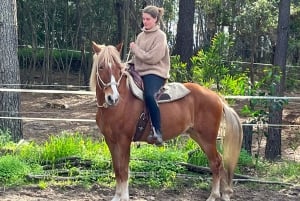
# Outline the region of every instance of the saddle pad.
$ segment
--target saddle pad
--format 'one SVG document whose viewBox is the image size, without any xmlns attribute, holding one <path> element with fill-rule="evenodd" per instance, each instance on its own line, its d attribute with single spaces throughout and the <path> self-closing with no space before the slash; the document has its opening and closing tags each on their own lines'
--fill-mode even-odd
<svg viewBox="0 0 300 201">
<path fill-rule="evenodd" d="M 185 96 L 190 93 L 190 90 L 185 87 L 182 83 L 174 82 L 170 83 L 168 83 L 163 86 L 162 93 L 158 94 L 158 103 L 160 103 L 171 102 L 179 99 L 184 97 Z M 135 83 L 132 77 L 133 76 L 128 75 L 127 77 L 129 86 L 132 92 L 138 99 L 143 100 L 144 100 L 143 96 L 143 92 Z"/>
</svg>

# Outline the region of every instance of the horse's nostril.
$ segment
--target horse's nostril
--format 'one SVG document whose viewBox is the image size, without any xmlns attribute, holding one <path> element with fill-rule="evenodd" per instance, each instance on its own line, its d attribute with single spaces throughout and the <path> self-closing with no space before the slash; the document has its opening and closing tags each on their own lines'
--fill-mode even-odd
<svg viewBox="0 0 300 201">
<path fill-rule="evenodd" d="M 118 102 L 118 98 L 113 98 L 112 94 L 111 96 L 110 94 L 107 98 L 107 101 L 110 102 L 108 103 L 112 105 L 117 103 Z"/>
<path fill-rule="evenodd" d="M 116 98 L 112 100 L 115 105 L 118 101 L 118 98 Z"/>
<path fill-rule="evenodd" d="M 108 101 L 111 103 L 113 103 L 113 99 L 111 95 L 109 96 L 108 97 Z"/>
</svg>

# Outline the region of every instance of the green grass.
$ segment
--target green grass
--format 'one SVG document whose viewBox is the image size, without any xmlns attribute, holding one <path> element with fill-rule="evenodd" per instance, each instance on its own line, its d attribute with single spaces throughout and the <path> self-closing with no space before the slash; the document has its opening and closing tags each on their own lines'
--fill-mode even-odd
<svg viewBox="0 0 300 201">
<path fill-rule="evenodd" d="M 187 154 L 178 149 L 174 149 L 174 147 L 156 147 L 152 145 L 143 145 L 138 148 L 133 147 L 131 152 L 132 158 L 130 162 L 130 168 L 133 173 L 132 176 L 132 183 L 137 184 L 142 184 L 147 185 L 153 187 L 168 186 L 168 187 L 172 186 L 175 182 L 177 174 L 185 172 L 185 169 L 178 164 L 178 162 L 186 162 Z"/>
<path fill-rule="evenodd" d="M 258 175 L 265 178 L 269 178 L 270 180 L 286 182 L 287 183 L 291 183 L 299 185 L 300 183 L 300 164 L 299 162 L 291 161 L 283 161 L 281 162 L 272 163 L 268 162 L 262 162 L 260 163 L 258 168 L 257 169 Z"/>
<path fill-rule="evenodd" d="M 30 169 L 29 165 L 24 162 L 17 157 L 12 155 L 8 155 L 0 157 L 0 182 L 1 184 L 10 185 L 16 185 L 21 184 L 24 182 L 26 174 L 28 174 L 30 170 Z"/>
<path fill-rule="evenodd" d="M 41 160 L 43 161 L 54 162 L 58 159 L 70 156 L 75 156 L 82 157 L 85 155 L 83 154 L 88 154 L 90 150 L 88 149 L 87 144 L 91 145 L 90 144 L 89 142 L 86 143 L 83 137 L 77 133 L 73 135 L 66 133 L 62 133 L 59 137 L 55 136 L 51 136 L 49 140 L 44 144 L 41 156 Z"/>
<path fill-rule="evenodd" d="M 63 184 L 76 183 L 80 183 L 84 185 L 89 185 L 96 182 L 106 186 L 114 186 L 115 182 L 109 149 L 103 140 L 96 141 L 86 137 L 78 133 L 64 133 L 59 136 L 52 136 L 43 144 L 38 144 L 34 142 L 18 145 L 8 140 L 7 136 L 0 137 L 1 149 L 9 149 L 9 152 L 0 152 L 0 184 L 5 185 L 35 184 L 45 189 L 54 180 L 41 179 L 37 181 L 33 180 L 27 180 L 27 174 L 40 174 L 50 176 L 61 176 L 62 172 L 66 171 L 63 176 L 69 177 L 73 177 L 73 180 L 58 182 L 54 182 Z M 164 187 L 171 188 L 182 185 L 183 182 L 203 188 L 208 188 L 209 184 L 208 180 L 202 178 L 199 174 L 188 172 L 189 171 L 178 163 L 182 162 L 202 166 L 208 166 L 208 161 L 202 150 L 198 148 L 198 145 L 188 138 L 182 138 L 180 137 L 166 144 L 166 146 L 158 147 L 142 143 L 138 145 L 132 143 L 131 150 L 130 168 L 131 174 L 130 181 L 131 185 L 140 185 L 158 188 Z M 255 159 L 242 149 L 236 170 L 236 173 L 243 174 L 251 173 L 265 180 L 274 180 L 292 183 L 299 184 L 299 176 L 300 168 L 299 163 L 287 161 L 276 163 L 271 163 L 260 160 L 258 164 L 255 164 Z M 59 167 L 55 166 L 62 158 L 76 157 L 81 160 L 78 162 L 90 161 L 91 165 L 87 167 L 81 166 L 75 166 L 67 161 L 64 166 Z M 188 181 L 182 181 L 179 175 L 185 175 L 190 178 Z M 42 169 L 45 164 L 50 165 L 50 170 Z"/>
</svg>

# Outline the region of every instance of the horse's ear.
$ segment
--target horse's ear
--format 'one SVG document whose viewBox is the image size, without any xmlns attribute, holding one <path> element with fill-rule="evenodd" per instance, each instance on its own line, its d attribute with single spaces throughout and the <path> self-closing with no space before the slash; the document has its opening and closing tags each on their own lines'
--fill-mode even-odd
<svg viewBox="0 0 300 201">
<path fill-rule="evenodd" d="M 95 53 L 99 53 L 101 50 L 100 46 L 93 41 L 92 42 L 92 46 L 93 50 Z"/>
<path fill-rule="evenodd" d="M 121 44 L 120 42 L 117 46 L 116 44 L 116 48 L 120 53 L 122 51 L 123 43 L 122 41 Z"/>
</svg>

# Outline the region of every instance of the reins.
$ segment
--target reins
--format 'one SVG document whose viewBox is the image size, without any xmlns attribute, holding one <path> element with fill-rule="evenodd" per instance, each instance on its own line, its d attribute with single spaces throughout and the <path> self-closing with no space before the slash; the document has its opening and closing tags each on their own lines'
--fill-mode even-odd
<svg viewBox="0 0 300 201">
<path fill-rule="evenodd" d="M 128 63 L 131 52 L 131 49 L 129 49 L 129 51 L 127 55 L 126 63 Z"/>
</svg>

